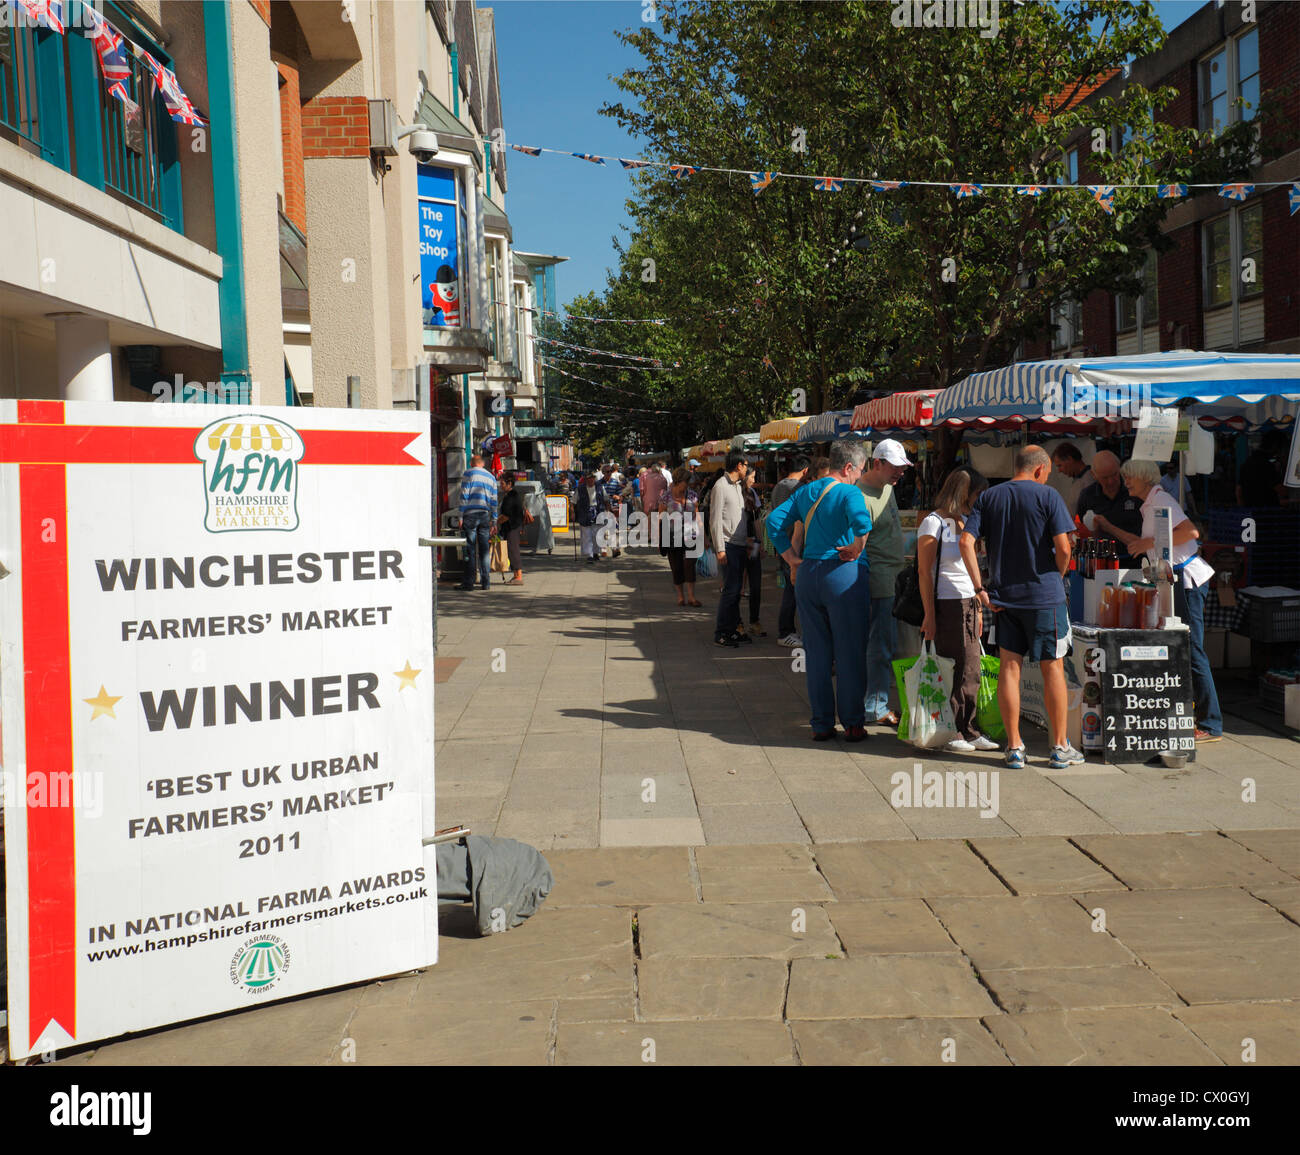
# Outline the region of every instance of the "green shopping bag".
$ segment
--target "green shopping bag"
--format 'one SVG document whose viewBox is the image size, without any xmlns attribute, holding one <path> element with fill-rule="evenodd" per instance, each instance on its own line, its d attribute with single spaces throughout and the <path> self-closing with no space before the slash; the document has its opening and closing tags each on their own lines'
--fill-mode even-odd
<svg viewBox="0 0 1300 1155">
<path fill-rule="evenodd" d="M 909 712 L 905 679 L 906 673 L 919 659 L 919 655 L 915 655 L 905 658 L 892 660 L 892 667 L 894 672 L 898 694 L 900 721 L 896 735 L 903 741 L 907 741 L 909 732 Z"/>
<path fill-rule="evenodd" d="M 997 689 L 1000 672 L 1000 660 L 998 656 L 984 653 L 982 647 L 980 680 L 977 701 L 977 722 L 980 732 L 992 740 L 1004 740 L 1006 735 L 997 700 Z"/>
</svg>

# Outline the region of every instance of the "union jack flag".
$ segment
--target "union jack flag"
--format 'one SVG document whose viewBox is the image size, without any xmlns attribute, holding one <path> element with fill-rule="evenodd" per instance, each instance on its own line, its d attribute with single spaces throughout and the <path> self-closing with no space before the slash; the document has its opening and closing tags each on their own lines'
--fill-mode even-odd
<svg viewBox="0 0 1300 1155">
<path fill-rule="evenodd" d="M 526 146 L 512 143 L 511 148 L 516 151 L 532 156 L 539 156 L 542 151 L 540 147 Z"/>
<path fill-rule="evenodd" d="M 629 170 L 639 169 L 648 166 L 650 162 L 634 159 L 619 158 L 620 163 L 624 169 Z"/>
<path fill-rule="evenodd" d="M 757 195 L 763 191 L 773 183 L 776 173 L 771 171 L 750 173 L 749 177 L 751 184 L 752 191 Z"/>
<path fill-rule="evenodd" d="M 1235 201 L 1242 201 L 1246 199 L 1253 193 L 1255 185 L 1241 182 L 1222 185 L 1219 190 L 1219 195 L 1224 198 Z"/>
<path fill-rule="evenodd" d="M 1157 195 L 1158 199 L 1177 199 L 1187 196 L 1188 186 L 1184 183 L 1174 183 L 1172 184 L 1163 184 L 1157 185 Z"/>
<path fill-rule="evenodd" d="M 141 49 L 140 54 L 152 73 L 155 92 L 161 93 L 165 104 L 172 119 L 180 123 L 206 127 L 207 121 L 197 113 L 189 99 L 182 89 L 175 75 L 145 50 Z"/>
<path fill-rule="evenodd" d="M 877 191 L 893 191 L 905 187 L 909 183 L 905 181 L 891 181 L 871 180 L 870 184 L 873 189 Z"/>
<path fill-rule="evenodd" d="M 34 23 L 41 25 L 59 34 L 65 34 L 65 26 L 63 22 L 63 0 L 17 0 Z"/>
<path fill-rule="evenodd" d="M 1018 195 L 1033 197 L 1040 197 L 1044 192 L 1043 186 L 1036 184 L 1021 186 L 1017 187 L 1016 191 Z"/>
<path fill-rule="evenodd" d="M 122 36 L 106 23 L 95 9 L 87 5 L 83 9 L 91 23 L 93 32 L 91 37 L 99 57 L 102 75 L 111 96 L 123 102 L 130 100 L 126 85 L 131 80 L 132 70 L 125 41 Z"/>
<path fill-rule="evenodd" d="M 1115 186 L 1096 185 L 1098 186 L 1086 186 L 1096 201 L 1108 215 L 1113 215 L 1114 211 Z"/>
<path fill-rule="evenodd" d="M 1290 185 L 1288 194 L 1289 208 L 1289 215 L 1295 215 L 1300 209 L 1300 182 L 1295 182 Z"/>
<path fill-rule="evenodd" d="M 603 157 L 590 154 L 575 153 L 570 154 L 579 159 L 585 160 L 591 163 L 603 166 L 606 163 Z"/>
<path fill-rule="evenodd" d="M 950 190 L 955 193 L 958 199 L 963 199 L 977 196 L 983 192 L 983 185 L 974 183 L 960 183 L 956 184 L 950 184 Z"/>
<path fill-rule="evenodd" d="M 815 182 L 815 189 L 819 191 L 828 191 L 835 192 L 842 191 L 843 187 L 843 179 L 832 177 L 819 177 Z"/>
<path fill-rule="evenodd" d="M 682 164 L 669 164 L 669 171 L 676 180 L 682 180 L 696 173 L 698 170 L 694 167 Z"/>
</svg>

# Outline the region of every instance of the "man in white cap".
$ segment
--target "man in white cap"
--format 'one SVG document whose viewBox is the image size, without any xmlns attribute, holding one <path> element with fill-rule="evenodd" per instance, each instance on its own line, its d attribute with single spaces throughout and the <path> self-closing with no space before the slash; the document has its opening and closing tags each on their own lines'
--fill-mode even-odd
<svg viewBox="0 0 1300 1155">
<path fill-rule="evenodd" d="M 895 620 L 892 613 L 896 578 L 905 565 L 903 535 L 894 486 L 913 463 L 908 459 L 901 442 L 886 438 L 876 445 L 869 468 L 862 475 L 857 484 L 864 494 L 872 523 L 865 550 L 869 568 L 870 615 L 868 631 L 865 709 L 866 724 L 879 723 L 897 728 L 899 718 L 889 707 L 889 693 L 893 678 L 892 664 L 896 642 Z"/>
</svg>

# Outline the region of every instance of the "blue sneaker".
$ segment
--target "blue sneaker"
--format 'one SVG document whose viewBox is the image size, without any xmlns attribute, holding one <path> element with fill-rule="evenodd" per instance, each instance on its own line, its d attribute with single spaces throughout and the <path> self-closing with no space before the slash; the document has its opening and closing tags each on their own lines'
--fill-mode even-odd
<svg viewBox="0 0 1300 1155">
<path fill-rule="evenodd" d="M 1067 743 L 1066 745 L 1053 747 L 1049 764 L 1052 769 L 1064 769 L 1072 765 L 1084 764 L 1086 760 L 1085 755 Z"/>
<path fill-rule="evenodd" d="M 1004 764 L 1007 768 L 1014 769 L 1023 769 L 1025 766 L 1025 747 L 1019 746 L 1017 747 L 1008 747 L 1004 754 Z"/>
</svg>

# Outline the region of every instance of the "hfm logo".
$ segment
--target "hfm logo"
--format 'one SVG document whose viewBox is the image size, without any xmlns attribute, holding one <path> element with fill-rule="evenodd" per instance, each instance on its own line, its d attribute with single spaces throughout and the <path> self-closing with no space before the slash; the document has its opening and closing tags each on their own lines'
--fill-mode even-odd
<svg viewBox="0 0 1300 1155">
<path fill-rule="evenodd" d="M 289 968 L 291 956 L 287 944 L 275 935 L 263 935 L 248 941 L 236 952 L 230 964 L 229 972 L 232 983 L 254 994 L 260 994 L 270 990 Z"/>
<path fill-rule="evenodd" d="M 195 457 L 203 463 L 206 507 L 205 528 L 213 533 L 249 530 L 291 531 L 298 528 L 297 497 L 297 464 L 305 454 L 302 436 L 285 422 L 251 414 L 243 414 L 214 421 L 200 432 L 194 444 Z"/>
</svg>

